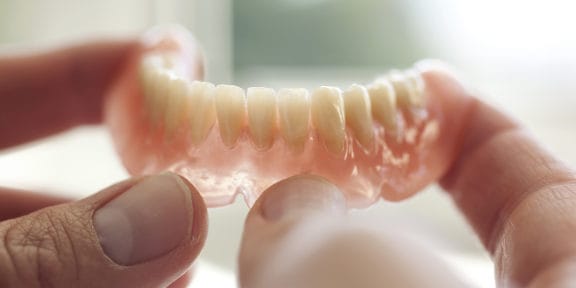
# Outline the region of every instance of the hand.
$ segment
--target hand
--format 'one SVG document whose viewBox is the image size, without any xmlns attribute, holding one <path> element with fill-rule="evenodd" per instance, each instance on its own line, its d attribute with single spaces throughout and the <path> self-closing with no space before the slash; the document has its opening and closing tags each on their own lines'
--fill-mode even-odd
<svg viewBox="0 0 576 288">
<path fill-rule="evenodd" d="M 471 100 L 473 104 L 457 158 L 440 182 L 441 186 L 449 193 L 493 257 L 496 265 L 496 279 L 499 287 L 576 287 L 576 173 L 545 150 L 517 123 L 501 112 L 475 98 L 449 74 L 438 70 L 429 70 L 424 75 L 430 88 L 449 96 L 454 101 Z M 343 196 L 337 187 L 321 179 L 299 176 L 282 181 L 265 191 L 250 212 L 246 223 L 239 261 L 241 287 L 267 287 L 271 288 L 298 287 L 431 287 L 464 287 L 462 283 L 424 249 L 416 247 L 407 239 L 353 222 L 345 216 L 346 211 Z"/>
<path fill-rule="evenodd" d="M 202 248 L 206 235 L 206 208 L 200 194 L 185 180 L 171 173 L 123 181 L 78 202 L 29 192 L 0 188 L 0 287 L 167 287 L 185 287 L 189 277 L 186 272 Z M 0 57 L 0 149 L 5 148 L 55 133 L 77 125 L 99 123 L 102 115 L 102 97 L 126 56 L 139 44 L 135 41 L 96 42 L 35 55 L 16 55 Z"/>
</svg>

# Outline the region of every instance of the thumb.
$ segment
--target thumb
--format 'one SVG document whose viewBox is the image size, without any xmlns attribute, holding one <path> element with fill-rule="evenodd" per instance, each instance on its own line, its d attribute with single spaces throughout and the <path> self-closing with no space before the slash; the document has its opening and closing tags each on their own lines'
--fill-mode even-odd
<svg viewBox="0 0 576 288">
<path fill-rule="evenodd" d="M 178 279 L 187 270 L 202 248 L 206 235 L 206 208 L 201 197 L 195 188 L 184 179 L 174 174 L 160 175 L 128 180 L 112 186 L 86 199 L 43 209 L 23 217 L 0 222 L 0 287 L 165 287 Z"/>
</svg>

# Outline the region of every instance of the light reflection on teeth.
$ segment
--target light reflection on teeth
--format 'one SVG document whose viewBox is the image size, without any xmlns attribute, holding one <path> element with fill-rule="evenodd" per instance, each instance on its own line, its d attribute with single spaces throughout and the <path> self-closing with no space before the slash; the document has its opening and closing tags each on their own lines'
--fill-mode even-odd
<svg viewBox="0 0 576 288">
<path fill-rule="evenodd" d="M 303 150 L 308 137 L 310 106 L 310 99 L 308 90 L 304 89 L 281 89 L 278 93 L 278 101 L 279 121 L 280 131 L 282 136 L 290 148 L 294 151 L 299 152 Z"/>
<path fill-rule="evenodd" d="M 334 154 L 339 155 L 344 152 L 346 131 L 345 130 L 345 122 L 344 105 L 341 90 L 335 87 L 321 86 L 312 93 L 311 104 L 311 112 L 312 122 L 314 125 L 320 138 L 328 150 Z"/>
<path fill-rule="evenodd" d="M 197 145 L 203 142 L 215 122 L 216 118 L 214 104 L 214 98 L 213 94 L 215 89 L 214 85 L 208 82 L 194 81 L 188 85 L 188 89 L 187 93 L 191 103 L 188 106 L 188 115 L 190 123 L 190 132 L 192 144 Z"/>
<path fill-rule="evenodd" d="M 421 108 L 425 106 L 425 98 L 424 96 L 425 84 L 420 73 L 415 70 L 407 70 L 405 74 L 410 87 L 411 87 L 411 91 L 410 104 L 418 108 Z"/>
<path fill-rule="evenodd" d="M 153 55 L 142 58 L 139 74 L 146 107 L 153 128 L 164 127 L 167 137 L 171 137 L 181 127 L 186 127 L 192 145 L 201 145 L 217 121 L 221 141 L 229 148 L 235 147 L 243 131 L 247 131 L 250 139 L 257 150 L 268 150 L 274 145 L 276 129 L 287 146 L 297 152 L 303 151 L 310 136 L 310 128 L 312 127 L 327 150 L 336 155 L 340 155 L 346 151 L 348 142 L 346 129 L 350 130 L 353 139 L 367 151 L 371 151 L 375 143 L 374 121 L 384 128 L 386 134 L 401 137 L 403 133 L 401 127 L 405 117 L 415 113 L 425 106 L 424 91 L 424 83 L 419 73 L 415 70 L 409 70 L 404 72 L 394 71 L 366 86 L 355 84 L 351 86 L 344 92 L 335 87 L 321 86 L 311 93 L 304 89 L 280 89 L 277 94 L 273 89 L 261 87 L 252 87 L 245 90 L 233 85 L 214 85 L 208 82 L 196 81 L 190 82 L 180 75 L 181 69 L 175 57 Z M 408 114 L 400 113 L 409 110 Z"/>
<path fill-rule="evenodd" d="M 165 131 L 168 137 L 173 137 L 179 127 L 185 120 L 187 116 L 186 109 L 189 102 L 187 98 L 190 95 L 187 95 L 188 82 L 180 78 L 171 78 L 169 84 L 169 88 L 166 89 L 166 95 L 165 99 L 166 103 L 166 109 L 164 115 L 164 123 Z"/>
<path fill-rule="evenodd" d="M 220 135 L 223 142 L 226 146 L 230 148 L 234 147 L 241 133 L 246 121 L 246 97 L 243 89 L 237 86 L 231 85 L 217 85 L 214 93 L 216 112 Z"/>
<path fill-rule="evenodd" d="M 368 88 L 371 104 L 372 114 L 375 120 L 386 129 L 387 133 L 391 132 L 396 133 L 398 129 L 396 99 L 396 93 L 391 83 L 386 79 L 379 79 L 369 86 Z"/>
<path fill-rule="evenodd" d="M 276 104 L 276 93 L 273 89 L 261 87 L 251 87 L 247 89 L 247 108 L 249 125 L 248 126 L 251 137 L 254 144 L 258 150 L 265 150 L 271 147 L 274 141 L 274 128 L 276 125 L 276 113 L 277 109 Z"/>
<path fill-rule="evenodd" d="M 397 98 L 397 102 L 399 106 L 408 109 L 412 107 L 422 107 L 424 104 L 423 89 L 423 82 L 419 74 L 413 71 L 408 71 L 404 73 L 397 71 L 392 71 L 388 77 L 389 81 L 390 81 L 396 92 Z"/>
<path fill-rule="evenodd" d="M 371 150 L 374 142 L 374 134 L 372 120 L 370 99 L 367 91 L 364 86 L 353 84 L 349 89 L 345 91 L 343 95 L 344 99 L 344 105 L 346 122 L 352 131 L 355 137 L 362 146 L 367 150 Z"/>
</svg>

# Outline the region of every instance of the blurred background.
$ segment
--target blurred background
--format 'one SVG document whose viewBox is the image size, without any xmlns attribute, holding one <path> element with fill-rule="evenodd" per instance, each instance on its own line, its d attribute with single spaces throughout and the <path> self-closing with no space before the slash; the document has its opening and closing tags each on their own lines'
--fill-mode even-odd
<svg viewBox="0 0 576 288">
<path fill-rule="evenodd" d="M 423 58 L 438 58 L 452 64 L 468 82 L 490 101 L 508 111 L 522 121 L 553 151 L 576 166 L 576 52 L 576 16 L 576 2 L 563 0 L 238 0 L 105 0 L 95 1 L 63 0 L 40 1 L 26 0 L 0 0 L 0 51 L 58 45 L 100 37 L 118 37 L 138 33 L 153 25 L 165 23 L 178 23 L 187 27 L 196 34 L 207 55 L 207 79 L 216 83 L 234 83 L 241 86 L 262 85 L 274 87 L 293 86 L 308 87 L 323 84 L 344 86 L 356 81 L 365 82 L 393 67 L 404 68 Z M 110 137 L 104 127 L 83 127 L 43 140 L 0 152 L 0 183 L 4 186 L 35 189 L 76 197 L 83 197 L 127 176 L 115 154 Z M 449 199 L 434 186 L 414 198 L 401 203 L 383 203 L 355 213 L 371 222 L 377 220 L 417 234 L 435 248 L 464 277 L 479 287 L 493 287 L 492 265 L 481 246 Z M 210 236 L 200 261 L 198 277 L 193 287 L 234 287 L 235 263 L 246 207 L 239 202 L 229 207 L 210 210 Z"/>
</svg>

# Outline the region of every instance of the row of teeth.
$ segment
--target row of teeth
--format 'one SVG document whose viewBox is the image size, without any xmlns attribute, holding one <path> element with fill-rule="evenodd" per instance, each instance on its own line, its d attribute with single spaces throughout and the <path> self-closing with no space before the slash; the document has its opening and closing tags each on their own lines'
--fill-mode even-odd
<svg viewBox="0 0 576 288">
<path fill-rule="evenodd" d="M 221 138 L 224 144 L 231 148 L 235 146 L 245 127 L 255 147 L 260 150 L 269 149 L 274 143 L 277 130 L 289 147 L 296 151 L 303 150 L 309 137 L 311 126 L 316 130 L 317 134 L 328 150 L 334 153 L 341 153 L 345 148 L 347 127 L 363 148 L 370 149 L 374 146 L 374 134 L 373 121 L 377 122 L 387 131 L 394 133 L 398 128 L 399 108 L 409 109 L 422 108 L 424 104 L 424 86 L 419 74 L 413 71 L 393 72 L 369 85 L 365 86 L 354 84 L 344 91 L 335 87 L 321 86 L 310 93 L 307 89 L 281 89 L 277 91 L 262 87 L 250 87 L 245 92 L 242 88 L 232 85 L 216 85 L 206 82 L 196 81 L 190 82 L 182 77 L 177 65 L 167 55 L 149 55 L 143 58 L 140 69 L 141 84 L 144 92 L 147 110 L 153 123 L 163 125 L 168 134 L 173 134 L 180 127 L 189 125 L 192 145 L 201 144 L 217 121 Z"/>
</svg>

